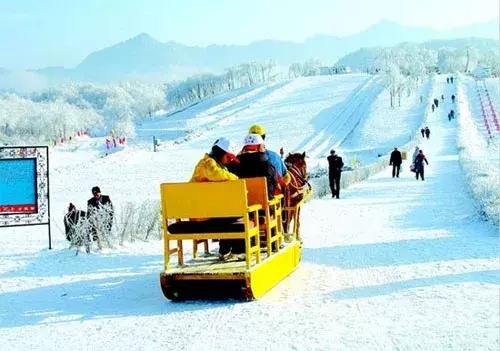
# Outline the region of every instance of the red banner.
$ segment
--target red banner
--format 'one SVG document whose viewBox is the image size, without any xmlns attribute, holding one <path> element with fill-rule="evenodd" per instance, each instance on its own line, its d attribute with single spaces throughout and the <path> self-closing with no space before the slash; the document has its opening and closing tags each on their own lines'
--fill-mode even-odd
<svg viewBox="0 0 500 351">
<path fill-rule="evenodd" d="M 32 204 L 20 204 L 18 205 L 0 205 L 0 214 L 5 213 L 10 213 L 8 214 L 15 213 L 23 214 L 28 213 L 36 213 L 37 211 L 37 206 Z"/>
</svg>

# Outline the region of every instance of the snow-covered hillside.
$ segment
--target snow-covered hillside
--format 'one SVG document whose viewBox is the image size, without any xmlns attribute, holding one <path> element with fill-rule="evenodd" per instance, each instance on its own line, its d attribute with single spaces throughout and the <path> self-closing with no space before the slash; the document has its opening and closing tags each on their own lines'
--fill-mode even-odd
<svg viewBox="0 0 500 351">
<path fill-rule="evenodd" d="M 115 249 L 77 255 L 68 249 L 62 231 L 62 216 L 69 200 L 83 208 L 95 184 L 111 196 L 118 209 L 126 201 L 138 202 L 159 197 L 159 183 L 188 180 L 196 162 L 219 135 L 231 138 L 240 146 L 249 126 L 257 122 L 266 126 L 268 146 L 275 150 L 282 146 L 287 151 L 305 150 L 309 154 L 308 165 L 321 164 L 330 147 L 340 147 L 346 154 L 368 152 L 371 148 L 387 152 L 396 143 L 406 142 L 415 127 L 422 123 L 422 107 L 417 96 L 404 100 L 401 109 L 387 114 L 388 98 L 376 81 L 365 75 L 300 78 L 287 83 L 256 88 L 196 105 L 153 124 L 143 124 L 135 142 L 141 144 L 150 139 L 150 132 L 164 140 L 158 153 L 133 145 L 101 159 L 92 139 L 83 138 L 73 147 L 51 149 L 51 190 L 54 250 L 47 250 L 47 236 L 45 227 L 0 228 L 0 339 L 4 350 L 84 350 L 95 349 L 118 350 L 230 350 L 243 347 L 258 350 L 387 350 L 495 350 L 499 348 L 500 278 L 497 228 L 482 220 L 471 196 L 459 162 L 457 143 L 457 123 L 446 118 L 449 104 L 441 105 L 427 120 L 432 131 L 431 138 L 420 143 L 429 161 L 425 169 L 426 181 L 417 181 L 404 162 L 401 178 L 391 178 L 389 168 L 350 188 L 341 190 L 340 199 L 322 198 L 307 202 L 302 211 L 303 258 L 297 270 L 258 301 L 243 303 L 234 301 L 173 303 L 164 299 L 157 282 L 163 265 L 162 245 L 160 241 L 128 243 Z M 421 87 L 423 97 L 430 88 L 436 96 L 450 93 L 442 76 L 431 86 Z M 166 132 L 173 129 L 171 123 L 184 129 L 181 134 Z"/>
</svg>

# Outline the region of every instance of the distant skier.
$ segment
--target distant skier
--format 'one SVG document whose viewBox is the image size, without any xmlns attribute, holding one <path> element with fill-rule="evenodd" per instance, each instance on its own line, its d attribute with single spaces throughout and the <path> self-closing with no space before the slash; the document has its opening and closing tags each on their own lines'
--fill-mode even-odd
<svg viewBox="0 0 500 351">
<path fill-rule="evenodd" d="M 448 115 L 448 120 L 451 121 L 451 112 L 449 112 Z"/>
<path fill-rule="evenodd" d="M 426 125 L 425 130 L 425 135 L 428 140 L 430 136 L 430 130 Z"/>
<path fill-rule="evenodd" d="M 425 136 L 425 129 L 423 128 L 421 128 L 420 133 L 421 131 L 422 138 L 426 137 Z"/>
<path fill-rule="evenodd" d="M 455 117 L 455 113 L 453 109 L 450 111 L 450 115 L 451 119 L 454 119 Z"/>
<path fill-rule="evenodd" d="M 444 98 L 445 100 L 443 93 L 441 96 L 441 101 L 444 102 Z"/>
<path fill-rule="evenodd" d="M 452 95 L 451 98 L 452 99 L 452 103 L 455 103 L 455 95 Z"/>
<path fill-rule="evenodd" d="M 338 200 L 340 189 L 340 183 L 342 168 L 344 164 L 342 158 L 336 154 L 335 150 L 330 150 L 330 154 L 327 158 L 329 165 L 329 182 L 332 194 L 332 198 L 336 197 Z"/>
<path fill-rule="evenodd" d="M 439 105 L 439 101 L 436 97 L 434 100 L 434 104 L 437 109 Z"/>
<path fill-rule="evenodd" d="M 451 85 L 452 84 L 453 84 L 454 79 L 452 75 L 450 78 Z"/>
<path fill-rule="evenodd" d="M 433 113 L 435 109 L 435 104 L 432 104 L 431 107 Z"/>
<path fill-rule="evenodd" d="M 416 173 L 416 178 L 418 181 L 420 175 L 422 181 L 424 181 L 424 160 L 427 165 L 429 164 L 422 150 L 419 150 L 419 154 L 416 156 L 414 164 L 414 168 Z"/>
<path fill-rule="evenodd" d="M 447 84 L 449 84 L 450 80 L 448 76 L 446 79 Z"/>
<path fill-rule="evenodd" d="M 391 153 L 389 166 L 390 165 L 392 165 L 392 177 L 398 177 L 399 179 L 400 168 L 402 161 L 402 156 L 400 151 L 395 147 L 393 152 Z"/>
</svg>

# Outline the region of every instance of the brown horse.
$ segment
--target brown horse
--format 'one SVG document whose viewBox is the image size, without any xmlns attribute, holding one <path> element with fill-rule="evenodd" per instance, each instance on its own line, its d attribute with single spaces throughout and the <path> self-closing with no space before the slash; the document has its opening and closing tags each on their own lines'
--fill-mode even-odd
<svg viewBox="0 0 500 351">
<path fill-rule="evenodd" d="M 285 204 L 283 220 L 283 225 L 284 231 L 286 234 L 293 219 L 294 224 L 292 233 L 296 239 L 299 239 L 300 213 L 300 206 L 302 202 L 311 192 L 312 188 L 308 181 L 307 168 L 305 160 L 306 154 L 305 153 L 289 153 L 285 159 L 285 164 L 291 176 L 291 181 L 286 187 L 284 193 Z"/>
</svg>

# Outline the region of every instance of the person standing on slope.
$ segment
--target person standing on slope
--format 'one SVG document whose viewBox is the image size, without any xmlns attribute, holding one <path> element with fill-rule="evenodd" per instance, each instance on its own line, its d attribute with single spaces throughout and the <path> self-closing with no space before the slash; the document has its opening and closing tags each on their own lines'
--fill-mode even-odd
<svg viewBox="0 0 500 351">
<path fill-rule="evenodd" d="M 390 160 L 390 165 L 392 165 L 392 178 L 397 177 L 399 178 L 400 169 L 402 162 L 402 156 L 400 151 L 395 147 L 393 152 L 391 153 Z"/>
<path fill-rule="evenodd" d="M 330 154 L 327 158 L 329 165 L 329 183 L 331 190 L 332 194 L 332 198 L 339 198 L 340 188 L 340 183 L 342 168 L 344 164 L 342 158 L 336 154 L 335 150 L 330 150 Z"/>
<path fill-rule="evenodd" d="M 416 146 L 414 152 L 412 156 L 412 163 L 414 163 L 418 154 L 419 154 L 419 148 L 420 147 Z"/>
<path fill-rule="evenodd" d="M 428 140 L 430 137 L 430 130 L 426 125 L 425 130 L 425 135 Z"/>
<path fill-rule="evenodd" d="M 427 165 L 429 164 L 422 150 L 419 150 L 419 153 L 415 159 L 415 166 L 416 178 L 418 181 L 420 175 L 422 181 L 424 181 L 424 160 Z"/>
</svg>

